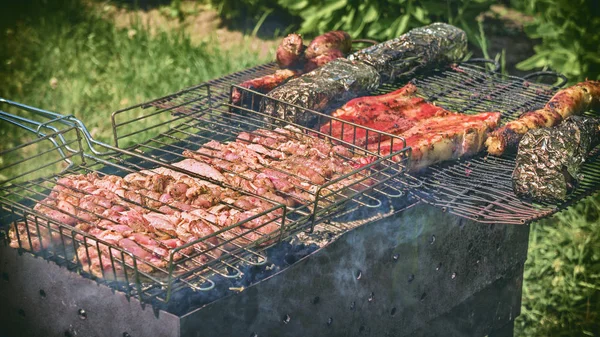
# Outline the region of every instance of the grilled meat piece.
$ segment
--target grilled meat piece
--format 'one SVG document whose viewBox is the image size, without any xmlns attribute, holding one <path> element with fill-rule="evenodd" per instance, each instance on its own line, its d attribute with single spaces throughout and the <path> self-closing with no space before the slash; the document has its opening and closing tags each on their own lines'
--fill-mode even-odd
<svg viewBox="0 0 600 337">
<path fill-rule="evenodd" d="M 417 88 L 411 83 L 399 89 L 386 95 L 362 97 L 352 100 L 347 103 L 341 108 L 331 113 L 334 117 L 378 130 L 404 137 L 406 141 L 406 146 L 412 147 L 412 170 L 417 170 L 441 161 L 458 158 L 476 153 L 480 150 L 486 136 L 486 132 L 496 127 L 500 117 L 500 113 L 486 113 L 470 116 L 451 112 L 427 102 L 421 98 L 415 96 Z M 319 128 L 322 132 L 351 143 L 363 146 L 367 143 L 370 150 L 387 155 L 393 152 L 402 150 L 403 143 L 397 140 L 392 145 L 391 140 L 368 133 L 366 129 L 351 126 L 337 120 L 333 120 Z"/>
<path fill-rule="evenodd" d="M 314 195 L 320 186 L 335 178 L 350 172 L 355 168 L 337 154 L 342 154 L 352 159 L 352 154 L 344 148 L 327 143 L 323 140 L 305 135 L 299 129 L 292 127 L 287 127 L 282 129 L 270 130 L 256 130 L 251 133 L 241 133 L 236 141 L 223 144 L 213 141 L 209 142 L 195 152 L 185 150 L 184 155 L 202 162 L 222 168 L 227 171 L 224 175 L 228 184 L 238 187 L 250 192 L 259 194 L 278 202 L 288 205 L 293 205 L 314 200 Z M 350 177 L 346 180 L 333 185 L 330 189 L 341 188 L 346 184 L 352 184 L 359 177 Z"/>
<path fill-rule="evenodd" d="M 323 54 L 307 60 L 305 64 L 303 69 L 303 73 L 306 73 L 318 68 L 336 59 L 345 57 L 342 51 L 334 49 L 326 52 Z"/>
<path fill-rule="evenodd" d="M 404 78 L 412 76 L 418 71 L 461 61 L 467 51 L 467 38 L 465 32 L 453 26 L 443 23 L 434 23 L 427 26 L 413 29 L 399 37 L 361 50 L 349 56 L 349 60 L 363 62 L 375 68 L 383 81 L 393 81 L 399 78 Z"/>
<path fill-rule="evenodd" d="M 302 38 L 299 34 L 290 34 L 284 38 L 279 46 L 278 46 L 276 54 L 276 60 L 280 68 L 291 68 L 300 65 L 303 61 L 304 56 L 304 52 L 306 48 L 303 44 Z"/>
<path fill-rule="evenodd" d="M 261 111 L 287 121 L 310 127 L 314 125 L 316 117 L 292 106 L 280 104 L 278 100 L 304 108 L 324 112 L 333 104 L 350 99 L 377 89 L 382 81 L 392 81 L 402 76 L 412 75 L 417 71 L 461 60 L 466 51 L 467 42 L 465 33 L 456 27 L 441 23 L 437 23 L 428 26 L 414 29 L 396 39 L 364 49 L 352 55 L 347 59 L 339 58 L 313 71 L 291 80 L 266 94 L 274 100 L 265 99 L 261 100 Z"/>
<path fill-rule="evenodd" d="M 333 112 L 331 116 L 373 129 L 393 134 L 401 134 L 413 127 L 420 121 L 433 117 L 445 116 L 452 113 L 440 107 L 434 105 L 414 95 L 417 89 L 414 85 L 409 84 L 397 90 L 384 95 L 362 97 L 351 100 L 339 109 Z M 319 128 L 321 132 L 343 140 L 352 144 L 363 146 L 368 143 L 372 143 L 382 141 L 388 138 L 359 127 L 355 127 L 337 120 L 332 120 Z"/>
<path fill-rule="evenodd" d="M 187 159 L 173 164 L 173 166 L 179 167 L 186 170 L 197 174 L 204 177 L 220 182 L 225 182 L 225 177 L 218 170 L 211 166 L 201 162 L 194 160 L 189 160 Z"/>
<path fill-rule="evenodd" d="M 487 149 L 490 154 L 500 156 L 507 150 L 514 150 L 523 136 L 527 131 L 543 127 L 551 127 L 557 125 L 564 119 L 572 115 L 577 115 L 591 109 L 600 109 L 600 81 L 585 81 L 557 92 L 542 109 L 537 110 L 530 112 L 524 114 L 516 120 L 509 122 L 505 125 L 492 133 L 486 142 Z"/>
<path fill-rule="evenodd" d="M 287 173 L 275 171 L 266 167 L 271 163 L 264 155 L 253 150 L 250 144 L 238 142 L 231 142 L 231 143 L 219 145 L 219 151 L 211 150 L 204 148 L 199 149 L 197 152 L 185 151 L 184 155 L 199 161 L 229 169 L 233 174 L 228 174 L 224 175 L 230 185 L 238 187 L 253 193 L 266 192 L 275 192 L 288 194 L 296 196 L 302 196 L 301 202 L 311 200 L 310 195 L 301 191 L 303 188 L 302 181 Z M 259 150 L 266 150 L 263 146 Z M 212 142 L 210 146 L 215 146 Z"/>
<path fill-rule="evenodd" d="M 352 48 L 352 39 L 348 33 L 340 30 L 325 33 L 313 39 L 306 49 L 305 54 L 306 58 L 310 59 L 314 59 L 331 52 L 338 52 L 342 55 L 350 52 Z"/>
<path fill-rule="evenodd" d="M 580 175 L 580 170 L 589 153 L 600 141 L 600 119 L 576 116 L 569 117 L 557 127 L 551 128 L 543 128 L 531 130 L 524 135 L 519 144 L 516 160 L 516 166 L 512 176 L 514 191 L 518 196 L 540 202 L 558 202 L 563 201 L 574 191 L 579 181 L 585 178 Z"/>
<path fill-rule="evenodd" d="M 95 245 L 95 239 L 89 239 L 77 249 L 77 255 L 85 270 L 99 277 L 115 273 L 119 278 L 125 272 L 131 271 L 133 260 L 127 255 L 123 258 L 118 250 L 108 246 L 113 245 L 133 254 L 138 261 L 138 269 L 143 272 L 152 272 L 154 267 L 165 268 L 172 250 L 184 244 L 198 239 L 202 233 L 210 235 L 215 231 L 198 223 L 199 219 L 185 216 L 199 206 L 206 208 L 210 214 L 220 220 L 219 225 L 231 226 L 242 216 L 251 216 L 272 208 L 272 204 L 247 197 L 243 199 L 237 192 L 195 179 L 171 170 L 161 168 L 153 170 L 145 170 L 122 177 L 107 175 L 99 178 L 98 174 L 72 175 L 60 178 L 48 197 L 34 206 L 35 210 L 59 222 L 70 224 L 96 238 L 105 242 Z M 54 243 L 71 244 L 68 239 L 59 237 L 58 226 L 40 219 L 37 226 L 32 217 L 28 223 L 21 222 L 9 230 L 10 245 L 36 251 L 47 248 Z M 221 254 L 221 250 L 212 250 L 219 242 L 219 235 L 185 248 L 174 255 L 175 261 L 195 249 L 204 251 L 211 250 L 210 256 L 214 258 Z M 184 162 L 183 166 L 190 166 L 214 178 L 215 170 L 211 167 L 196 163 Z M 231 207 L 226 204 L 214 205 L 220 201 L 234 204 L 237 198 L 246 211 L 232 213 Z M 273 217 L 283 215 L 281 211 L 255 221 L 260 221 L 270 222 Z M 211 258 L 205 254 L 193 259 L 197 263 L 202 263 Z M 108 249 L 113 249 L 112 255 L 116 260 L 113 265 Z M 83 242 L 83 235 L 76 234 L 77 242 Z M 147 209 L 139 205 L 152 207 Z"/>
<path fill-rule="evenodd" d="M 261 104 L 261 111 L 267 114 L 287 121 L 306 126 L 313 126 L 316 122 L 316 116 L 298 108 L 279 103 L 281 101 L 312 110 L 323 111 L 330 105 L 353 98 L 361 94 L 377 89 L 380 83 L 380 76 L 374 68 L 362 62 L 338 58 L 317 69 L 291 80 L 268 93 L 267 96 L 274 99 L 262 99 Z"/>
<path fill-rule="evenodd" d="M 289 79 L 298 76 L 304 72 L 300 70 L 282 69 L 275 72 L 275 73 L 252 79 L 242 82 L 239 86 L 261 93 L 266 94 Z M 231 98 L 234 105 L 240 105 L 243 99 L 243 94 L 239 89 L 234 87 L 233 89 Z M 253 99 L 250 96 L 244 100 L 244 101 Z"/>
<path fill-rule="evenodd" d="M 29 216 L 27 221 L 21 222 L 11 225 L 8 234 L 10 247 L 15 248 L 21 248 L 36 252 L 42 249 L 47 248 L 56 243 L 61 243 L 61 239 L 59 230 L 57 226 L 42 219 Z M 66 244 L 70 243 L 70 240 L 66 240 Z"/>
<path fill-rule="evenodd" d="M 500 119 L 500 113 L 492 112 L 488 112 L 475 115 L 454 114 L 438 117 L 434 117 L 418 122 L 412 127 L 399 135 L 405 138 L 407 146 L 412 147 L 411 165 L 409 169 L 414 171 L 446 160 L 450 160 L 475 154 L 481 150 L 488 131 L 496 127 Z M 368 145 L 372 151 L 380 150 L 381 154 L 387 155 L 402 149 L 404 145 L 396 140 L 392 147 L 390 139 L 385 141 Z"/>
<path fill-rule="evenodd" d="M 284 38 L 278 47 L 276 55 L 276 60 L 281 70 L 277 70 L 275 73 L 252 79 L 242 82 L 239 86 L 264 94 L 268 93 L 276 87 L 284 83 L 288 80 L 320 67 L 337 58 L 344 57 L 345 53 L 350 52 L 351 46 L 351 38 L 347 33 L 340 31 L 334 31 L 316 37 L 311 43 L 309 47 L 312 51 L 310 56 L 305 55 L 306 48 L 303 44 L 302 37 L 298 34 L 291 34 Z M 231 98 L 232 104 L 239 106 L 242 103 L 250 105 L 253 97 L 244 97 L 241 91 L 237 88 L 233 88 Z M 256 109 L 253 105 L 251 108 Z"/>
</svg>

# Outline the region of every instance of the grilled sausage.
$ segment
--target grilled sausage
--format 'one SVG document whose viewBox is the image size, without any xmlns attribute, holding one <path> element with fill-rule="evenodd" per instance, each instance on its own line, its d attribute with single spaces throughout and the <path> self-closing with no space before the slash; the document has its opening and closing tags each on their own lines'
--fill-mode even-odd
<svg viewBox="0 0 600 337">
<path fill-rule="evenodd" d="M 565 89 L 559 91 L 551 98 L 544 108 L 526 113 L 516 120 L 510 122 L 501 128 L 491 133 L 486 142 L 488 153 L 499 156 L 509 149 L 516 149 L 520 140 L 527 131 L 533 129 L 556 126 L 564 119 L 572 115 L 576 115 L 584 112 L 590 109 L 596 109 L 600 108 L 600 81 L 585 81 Z"/>
</svg>

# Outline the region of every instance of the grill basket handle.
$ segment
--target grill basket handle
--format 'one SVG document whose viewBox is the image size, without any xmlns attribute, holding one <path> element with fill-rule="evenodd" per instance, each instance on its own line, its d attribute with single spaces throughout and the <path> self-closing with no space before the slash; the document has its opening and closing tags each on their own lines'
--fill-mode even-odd
<svg viewBox="0 0 600 337">
<path fill-rule="evenodd" d="M 366 44 L 375 45 L 379 43 L 378 41 L 370 39 L 353 39 L 352 42 L 352 44 L 366 43 Z"/>
<path fill-rule="evenodd" d="M 51 126 L 51 124 L 59 123 L 69 127 L 74 127 L 81 131 L 88 146 L 94 155 L 101 155 L 111 153 L 99 151 L 93 146 L 96 145 L 107 147 L 107 145 L 94 139 L 89 131 L 83 122 L 72 115 L 64 115 L 46 110 L 30 106 L 2 98 L 0 98 L 0 102 L 35 114 L 48 119 L 46 122 L 41 122 L 3 112 L 2 113 L 2 119 L 14 125 L 18 126 L 35 133 L 40 137 L 44 136 L 41 130 L 45 128 L 55 132 L 59 130 L 55 127 Z M 37 126 L 36 130 L 32 130 L 27 124 L 33 125 Z"/>
<path fill-rule="evenodd" d="M 44 138 L 51 142 L 59 153 L 63 160 L 68 163 L 70 167 L 73 163 L 68 154 L 62 149 L 65 149 L 71 153 L 80 153 L 81 150 L 74 149 L 68 145 L 71 143 L 64 138 L 64 133 L 69 132 L 73 127 L 61 130 L 56 127 L 51 125 L 58 120 L 57 117 L 46 122 L 40 122 L 16 115 L 0 110 L 0 120 L 12 124 L 36 135 L 39 139 Z M 22 108 L 27 106 L 1 98 L 0 99 L 0 103 L 6 104 L 17 107 Z M 30 144 L 40 140 L 36 140 L 28 144 Z M 68 116 L 63 116 L 59 118 L 64 118 Z"/>
</svg>

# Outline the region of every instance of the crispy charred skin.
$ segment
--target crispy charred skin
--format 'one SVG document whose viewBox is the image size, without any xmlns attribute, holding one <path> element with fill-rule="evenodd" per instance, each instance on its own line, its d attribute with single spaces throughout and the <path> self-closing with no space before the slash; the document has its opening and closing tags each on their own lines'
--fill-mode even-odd
<svg viewBox="0 0 600 337">
<path fill-rule="evenodd" d="M 305 52 L 306 58 L 311 59 L 323 55 L 333 50 L 337 50 L 345 54 L 351 51 L 352 40 L 348 33 L 341 31 L 333 31 L 321 35 L 312 40 Z"/>
<path fill-rule="evenodd" d="M 562 116 L 562 118 L 566 118 L 569 116 L 580 113 L 586 110 L 600 108 L 600 81 L 585 81 L 560 91 L 550 99 L 550 101 L 546 104 L 546 108 L 556 112 Z"/>
<path fill-rule="evenodd" d="M 508 150 L 515 150 L 521 138 L 529 130 L 544 127 L 550 127 L 558 125 L 562 120 L 572 115 L 576 115 L 584 112 L 589 109 L 596 109 L 600 108 L 600 81 L 585 81 L 565 89 L 559 91 L 551 98 L 544 108 L 523 114 L 519 119 L 510 122 L 501 128 L 493 132 L 486 141 L 487 150 L 490 154 L 499 156 Z"/>
<path fill-rule="evenodd" d="M 244 82 L 240 84 L 240 86 L 246 88 L 262 93 L 267 93 L 291 78 L 300 75 L 302 72 L 299 70 L 281 69 L 283 70 L 277 70 L 274 74 L 266 75 L 262 77 L 252 79 Z M 232 94 L 232 103 L 238 106 L 242 99 L 242 93 L 236 88 L 234 88 Z"/>
<path fill-rule="evenodd" d="M 278 64 L 281 68 L 290 68 L 298 66 L 303 62 L 305 46 L 304 47 L 302 37 L 298 34 L 290 34 L 283 39 L 281 44 L 278 46 L 276 54 L 276 60 Z"/>
</svg>

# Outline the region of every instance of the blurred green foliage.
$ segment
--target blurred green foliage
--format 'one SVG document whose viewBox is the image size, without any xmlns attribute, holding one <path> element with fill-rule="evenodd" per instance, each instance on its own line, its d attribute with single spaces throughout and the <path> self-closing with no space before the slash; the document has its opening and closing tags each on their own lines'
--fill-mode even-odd
<svg viewBox="0 0 600 337">
<path fill-rule="evenodd" d="M 369 38 L 381 40 L 388 40 L 398 36 L 412 28 L 419 27 L 437 21 L 442 21 L 454 24 L 466 30 L 472 38 L 477 34 L 477 23 L 475 18 L 496 1 L 490 0 L 450 0 L 446 1 L 428 0 L 395 0 L 391 1 L 377 0 L 226 0 L 208 0 L 222 16 L 230 20 L 245 18 L 249 16 L 257 19 L 267 12 L 275 10 L 279 13 L 284 12 L 300 18 L 298 31 L 309 36 L 315 36 L 331 30 L 341 29 L 346 31 L 355 38 Z"/>
<path fill-rule="evenodd" d="M 481 34 L 477 22 L 478 16 L 498 1 L 488 0 L 351 0 L 208 0 L 223 16 L 231 21 L 252 17 L 256 21 L 272 12 L 289 14 L 301 19 L 295 29 L 310 37 L 332 30 L 341 29 L 346 31 L 356 38 L 370 38 L 380 40 L 386 40 L 396 37 L 410 29 L 438 21 L 448 22 L 464 29 L 473 45 L 482 48 Z M 572 82 L 580 81 L 586 78 L 600 79 L 600 0 L 508 0 L 503 2 L 515 9 L 534 18 L 533 22 L 524 22 L 527 35 L 539 44 L 535 46 L 535 54 L 518 64 L 518 69 L 527 70 L 546 68 L 565 74 Z"/>
<path fill-rule="evenodd" d="M 278 0 L 279 5 L 304 19 L 300 29 L 302 33 L 320 34 L 330 30 L 342 29 L 348 32 L 353 37 L 367 37 L 382 40 L 387 40 L 399 36 L 411 28 L 418 27 L 437 21 L 444 21 L 458 26 L 470 33 L 476 31 L 477 25 L 475 18 L 495 1 L 485 0 L 451 0 L 447 1 L 427 0 L 397 0 L 393 1 L 371 0 L 331 0 L 327 1 L 313 0 Z"/>
<path fill-rule="evenodd" d="M 259 17 L 266 11 L 275 9 L 289 13 L 302 19 L 299 27 L 299 32 L 313 36 L 332 30 L 340 29 L 346 31 L 355 38 L 370 38 L 385 40 L 398 36 L 412 28 L 422 26 L 437 21 L 445 21 L 456 25 L 470 32 L 476 33 L 477 28 L 476 17 L 496 1 L 490 0 L 450 0 L 446 1 L 428 0 L 395 0 L 391 1 L 373 0 L 210 0 L 211 4 L 218 9 L 221 15 L 231 20 L 243 18 L 250 16 Z"/>
<path fill-rule="evenodd" d="M 525 31 L 531 39 L 540 39 L 539 44 L 535 46 L 535 55 L 518 64 L 517 67 L 523 70 L 530 70 L 540 68 L 548 68 L 566 75 L 573 82 L 581 81 L 587 78 L 592 79 L 600 79 L 600 1 L 596 0 L 512 0 L 512 4 L 515 8 L 533 16 L 535 20 L 525 26 Z"/>
</svg>

